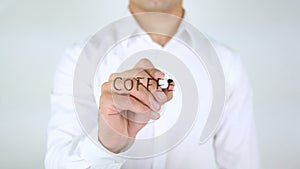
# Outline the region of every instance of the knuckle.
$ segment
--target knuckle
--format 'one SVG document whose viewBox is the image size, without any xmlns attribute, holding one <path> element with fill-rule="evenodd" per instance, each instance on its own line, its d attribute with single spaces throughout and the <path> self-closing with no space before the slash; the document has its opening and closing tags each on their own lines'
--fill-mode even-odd
<svg viewBox="0 0 300 169">
<path fill-rule="evenodd" d="M 144 75 L 145 70 L 142 68 L 135 68 L 134 72 L 133 77 L 138 77 L 136 76 L 142 77 L 140 76 L 144 77 L 141 75 Z"/>
<path fill-rule="evenodd" d="M 173 99 L 173 95 L 174 94 L 170 93 L 167 98 L 167 101 L 171 101 L 169 100 Z"/>
<path fill-rule="evenodd" d="M 158 69 L 154 68 L 150 68 L 149 70 L 148 68 L 148 72 L 154 73 L 154 72 L 158 71 L 162 72 Z"/>
<path fill-rule="evenodd" d="M 102 105 L 108 105 L 106 104 L 108 99 L 106 98 L 108 97 L 107 94 L 103 93 L 102 93 L 100 97 L 100 107 L 104 106 Z"/>
<path fill-rule="evenodd" d="M 142 113 L 147 114 L 150 110 L 147 106 L 143 105 L 139 105 L 138 109 L 140 113 Z"/>
<path fill-rule="evenodd" d="M 147 89 L 152 92 L 156 92 L 157 90 L 156 84 L 155 83 L 151 83 L 151 85 L 149 85 L 148 84 Z"/>
<path fill-rule="evenodd" d="M 116 76 L 117 78 L 118 73 L 112 73 L 109 77 L 110 82 L 111 81 L 115 79 Z"/>
<path fill-rule="evenodd" d="M 105 92 L 103 92 L 100 97 L 100 100 L 106 101 L 107 100 L 111 98 L 112 98 L 112 94 Z"/>
<path fill-rule="evenodd" d="M 134 98 L 130 97 L 128 99 L 130 106 L 134 106 L 136 103 L 135 104 L 136 100 Z"/>
<path fill-rule="evenodd" d="M 142 103 L 141 103 L 134 98 L 130 97 L 129 100 L 130 106 L 136 111 L 141 113 L 145 113 L 150 109 Z"/>
<path fill-rule="evenodd" d="M 143 58 L 139 61 L 144 62 L 150 62 L 150 60 L 146 58 Z"/>
<path fill-rule="evenodd" d="M 138 62 L 142 65 L 146 64 L 150 62 L 149 59 L 145 58 L 143 58 Z"/>
<path fill-rule="evenodd" d="M 101 91 L 105 91 L 110 87 L 110 83 L 108 82 L 104 82 L 101 87 Z"/>
</svg>

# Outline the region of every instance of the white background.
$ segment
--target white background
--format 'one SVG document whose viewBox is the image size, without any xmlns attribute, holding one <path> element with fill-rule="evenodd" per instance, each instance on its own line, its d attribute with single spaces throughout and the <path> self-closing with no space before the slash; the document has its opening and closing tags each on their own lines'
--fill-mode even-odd
<svg viewBox="0 0 300 169">
<path fill-rule="evenodd" d="M 46 129 L 50 114 L 49 97 L 51 90 L 53 74 L 58 61 L 65 48 L 93 33 L 122 15 L 126 9 L 128 0 L 0 0 L 0 130 L 1 134 L 0 143 L 0 168 L 11 169 L 22 168 L 39 169 L 43 168 L 43 162 L 46 148 Z M 185 0 L 185 7 L 189 14 L 192 23 L 202 31 L 233 48 L 240 53 L 248 71 L 252 82 L 255 94 L 255 116 L 258 130 L 260 154 L 263 168 L 268 169 L 300 169 L 300 82 L 299 74 L 300 54 L 300 1 L 294 0 Z"/>
</svg>

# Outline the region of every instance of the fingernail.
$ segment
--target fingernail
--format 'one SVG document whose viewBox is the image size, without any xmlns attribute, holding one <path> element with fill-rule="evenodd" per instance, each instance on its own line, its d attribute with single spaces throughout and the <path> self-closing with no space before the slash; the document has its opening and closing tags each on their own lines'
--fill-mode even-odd
<svg viewBox="0 0 300 169">
<path fill-rule="evenodd" d="M 158 119 L 160 116 L 160 114 L 155 112 L 152 112 L 151 110 L 151 115 L 156 119 Z"/>
<path fill-rule="evenodd" d="M 165 74 L 160 71 L 156 71 L 154 74 L 154 76 L 159 77 L 163 77 L 164 75 Z"/>
<path fill-rule="evenodd" d="M 167 98 L 165 94 L 163 93 L 165 92 L 160 91 L 156 91 L 154 95 L 155 95 L 155 96 L 158 100 L 158 101 L 162 102 L 166 101 Z"/>
</svg>

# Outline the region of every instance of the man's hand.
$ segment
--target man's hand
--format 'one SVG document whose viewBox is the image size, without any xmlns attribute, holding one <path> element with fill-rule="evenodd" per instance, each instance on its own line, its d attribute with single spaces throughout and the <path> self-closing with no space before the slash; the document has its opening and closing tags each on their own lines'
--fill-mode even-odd
<svg viewBox="0 0 300 169">
<path fill-rule="evenodd" d="M 117 153 L 129 144 L 132 139 L 134 139 L 137 134 L 147 123 L 151 119 L 156 120 L 160 118 L 159 111 L 163 104 L 172 99 L 173 94 L 171 90 L 173 90 L 174 83 L 167 89 L 162 90 L 159 86 L 157 88 L 157 80 L 164 77 L 164 73 L 155 68 L 151 62 L 147 59 L 141 59 L 133 69 L 120 73 L 115 73 L 110 76 L 109 81 L 103 84 L 101 89 L 102 93 L 100 97 L 100 106 L 98 122 L 98 138 L 102 145 L 112 152 Z M 153 79 L 155 80 L 148 80 Z"/>
</svg>

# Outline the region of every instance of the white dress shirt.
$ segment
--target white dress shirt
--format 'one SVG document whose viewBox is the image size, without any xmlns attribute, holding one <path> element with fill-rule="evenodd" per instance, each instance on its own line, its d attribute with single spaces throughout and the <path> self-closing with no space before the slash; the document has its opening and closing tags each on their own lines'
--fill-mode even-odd
<svg viewBox="0 0 300 169">
<path fill-rule="evenodd" d="M 166 153 L 152 158 L 140 159 L 132 159 L 122 158 L 106 151 L 104 149 L 100 143 L 96 145 L 84 134 L 76 115 L 73 100 L 73 83 L 75 67 L 79 56 L 86 42 L 76 44 L 66 51 L 61 60 L 54 79 L 54 84 L 53 91 L 51 95 L 51 119 L 49 123 L 47 152 L 44 166 L 48 169 L 117 169 L 121 168 L 128 169 L 210 169 L 218 168 L 227 169 L 255 169 L 259 168 L 259 163 L 257 149 L 255 126 L 253 119 L 252 108 L 252 92 L 249 84 L 248 79 L 239 57 L 226 47 L 214 41 L 212 43 L 216 51 L 223 69 L 225 80 L 226 97 L 223 117 L 214 134 L 205 144 L 199 144 L 200 133 L 207 118 L 211 95 L 209 85 L 209 79 L 202 65 L 193 60 L 193 53 L 188 49 L 177 41 L 172 39 L 163 47 L 153 42 L 148 35 L 142 35 L 127 39 L 116 45 L 96 72 L 94 84 L 94 97 L 98 104 L 101 93 L 100 88 L 103 82 L 107 81 L 110 74 L 115 72 L 120 64 L 129 56 L 138 51 L 149 49 L 157 49 L 166 51 L 180 57 L 182 62 L 188 65 L 195 78 L 199 88 L 198 92 L 200 97 L 199 104 L 203 105 L 200 109 L 201 114 L 197 119 L 193 128 L 186 138 L 178 145 L 174 148 Z M 175 94 L 174 100 L 166 108 L 165 113 L 157 123 L 151 123 L 139 132 L 137 138 L 147 138 L 159 135 L 167 131 L 179 115 L 167 113 L 176 111 L 180 97 Z M 193 37 L 192 33 L 187 31 L 181 32 L 186 38 Z M 87 114 L 87 119 L 97 119 L 97 114 Z M 99 149 L 100 145 L 103 149 Z"/>
</svg>

